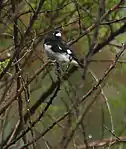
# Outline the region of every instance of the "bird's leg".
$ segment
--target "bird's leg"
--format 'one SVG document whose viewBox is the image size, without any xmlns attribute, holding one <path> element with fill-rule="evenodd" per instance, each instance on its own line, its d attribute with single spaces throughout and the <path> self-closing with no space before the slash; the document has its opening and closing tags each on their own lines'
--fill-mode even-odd
<svg viewBox="0 0 126 149">
<path fill-rule="evenodd" d="M 55 64 L 56 62 L 56 73 L 58 78 L 60 78 L 61 72 L 60 66 L 58 62 L 56 60 Z"/>
<path fill-rule="evenodd" d="M 60 75 L 61 73 L 60 66 L 58 62 L 56 60 L 56 70 Z"/>
</svg>

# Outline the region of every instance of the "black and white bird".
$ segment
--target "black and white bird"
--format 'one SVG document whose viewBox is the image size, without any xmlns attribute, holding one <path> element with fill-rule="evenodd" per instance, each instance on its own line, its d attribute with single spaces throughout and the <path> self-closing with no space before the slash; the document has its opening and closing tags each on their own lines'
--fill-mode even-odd
<svg viewBox="0 0 126 149">
<path fill-rule="evenodd" d="M 58 64 L 60 62 L 72 63 L 76 65 L 80 65 L 82 68 L 82 64 L 81 64 L 72 50 L 62 38 L 62 35 L 60 31 L 59 30 L 55 30 L 54 32 L 48 34 L 44 40 L 44 48 L 45 52 L 50 59 L 52 60 L 56 60 Z"/>
</svg>

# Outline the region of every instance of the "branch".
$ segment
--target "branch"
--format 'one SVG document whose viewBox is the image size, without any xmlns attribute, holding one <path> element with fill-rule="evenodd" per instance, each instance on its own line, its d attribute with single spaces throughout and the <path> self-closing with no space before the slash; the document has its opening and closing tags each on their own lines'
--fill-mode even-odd
<svg viewBox="0 0 126 149">
<path fill-rule="evenodd" d="M 105 46 L 109 44 L 114 38 L 123 33 L 126 31 L 126 23 L 123 23 L 125 24 L 118 29 L 118 30 L 114 32 L 109 36 L 107 40 L 97 45 L 93 50 L 93 54 L 91 55 L 97 54 L 95 53 L 99 52 L 99 50 L 103 48 Z"/>
<path fill-rule="evenodd" d="M 89 149 L 95 148 L 102 147 L 109 145 L 110 141 L 109 137 L 108 139 L 105 139 L 93 141 L 89 143 L 88 144 Z M 114 145 L 120 143 L 126 143 L 126 136 L 121 136 L 120 135 L 119 140 L 116 138 L 112 138 L 111 143 L 111 145 Z M 76 147 L 79 149 L 87 149 L 85 144 L 84 145 L 80 145 Z"/>
</svg>

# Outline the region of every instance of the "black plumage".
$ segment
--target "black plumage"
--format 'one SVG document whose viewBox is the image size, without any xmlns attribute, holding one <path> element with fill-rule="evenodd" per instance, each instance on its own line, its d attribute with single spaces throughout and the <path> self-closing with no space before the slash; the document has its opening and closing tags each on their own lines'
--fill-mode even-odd
<svg viewBox="0 0 126 149">
<path fill-rule="evenodd" d="M 80 64 L 76 56 L 72 50 L 62 38 L 61 36 L 61 32 L 58 30 L 55 31 L 47 35 L 44 41 L 44 47 L 45 51 L 49 58 L 55 60 L 63 62 L 69 62 L 73 63 L 77 65 L 79 64 L 80 66 Z"/>
</svg>

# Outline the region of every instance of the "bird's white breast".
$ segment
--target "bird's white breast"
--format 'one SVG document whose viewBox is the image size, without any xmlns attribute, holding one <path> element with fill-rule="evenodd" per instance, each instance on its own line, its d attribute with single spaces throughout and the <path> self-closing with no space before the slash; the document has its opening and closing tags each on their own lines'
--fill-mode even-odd
<svg viewBox="0 0 126 149">
<path fill-rule="evenodd" d="M 57 52 L 53 52 L 51 48 L 53 46 L 45 44 L 44 43 L 44 47 L 45 51 L 50 58 L 54 60 L 55 59 L 58 61 L 66 62 L 70 62 L 70 57 L 69 53 L 70 55 L 72 53 L 68 48 L 67 53 L 60 52 L 62 53 Z M 71 63 L 77 64 L 78 63 L 74 60 L 72 60 Z M 59 48 L 62 52 L 62 48 L 60 47 Z"/>
<path fill-rule="evenodd" d="M 50 45 L 44 44 L 44 47 L 45 51 L 52 52 L 53 52 L 51 49 L 52 46 Z"/>
</svg>

